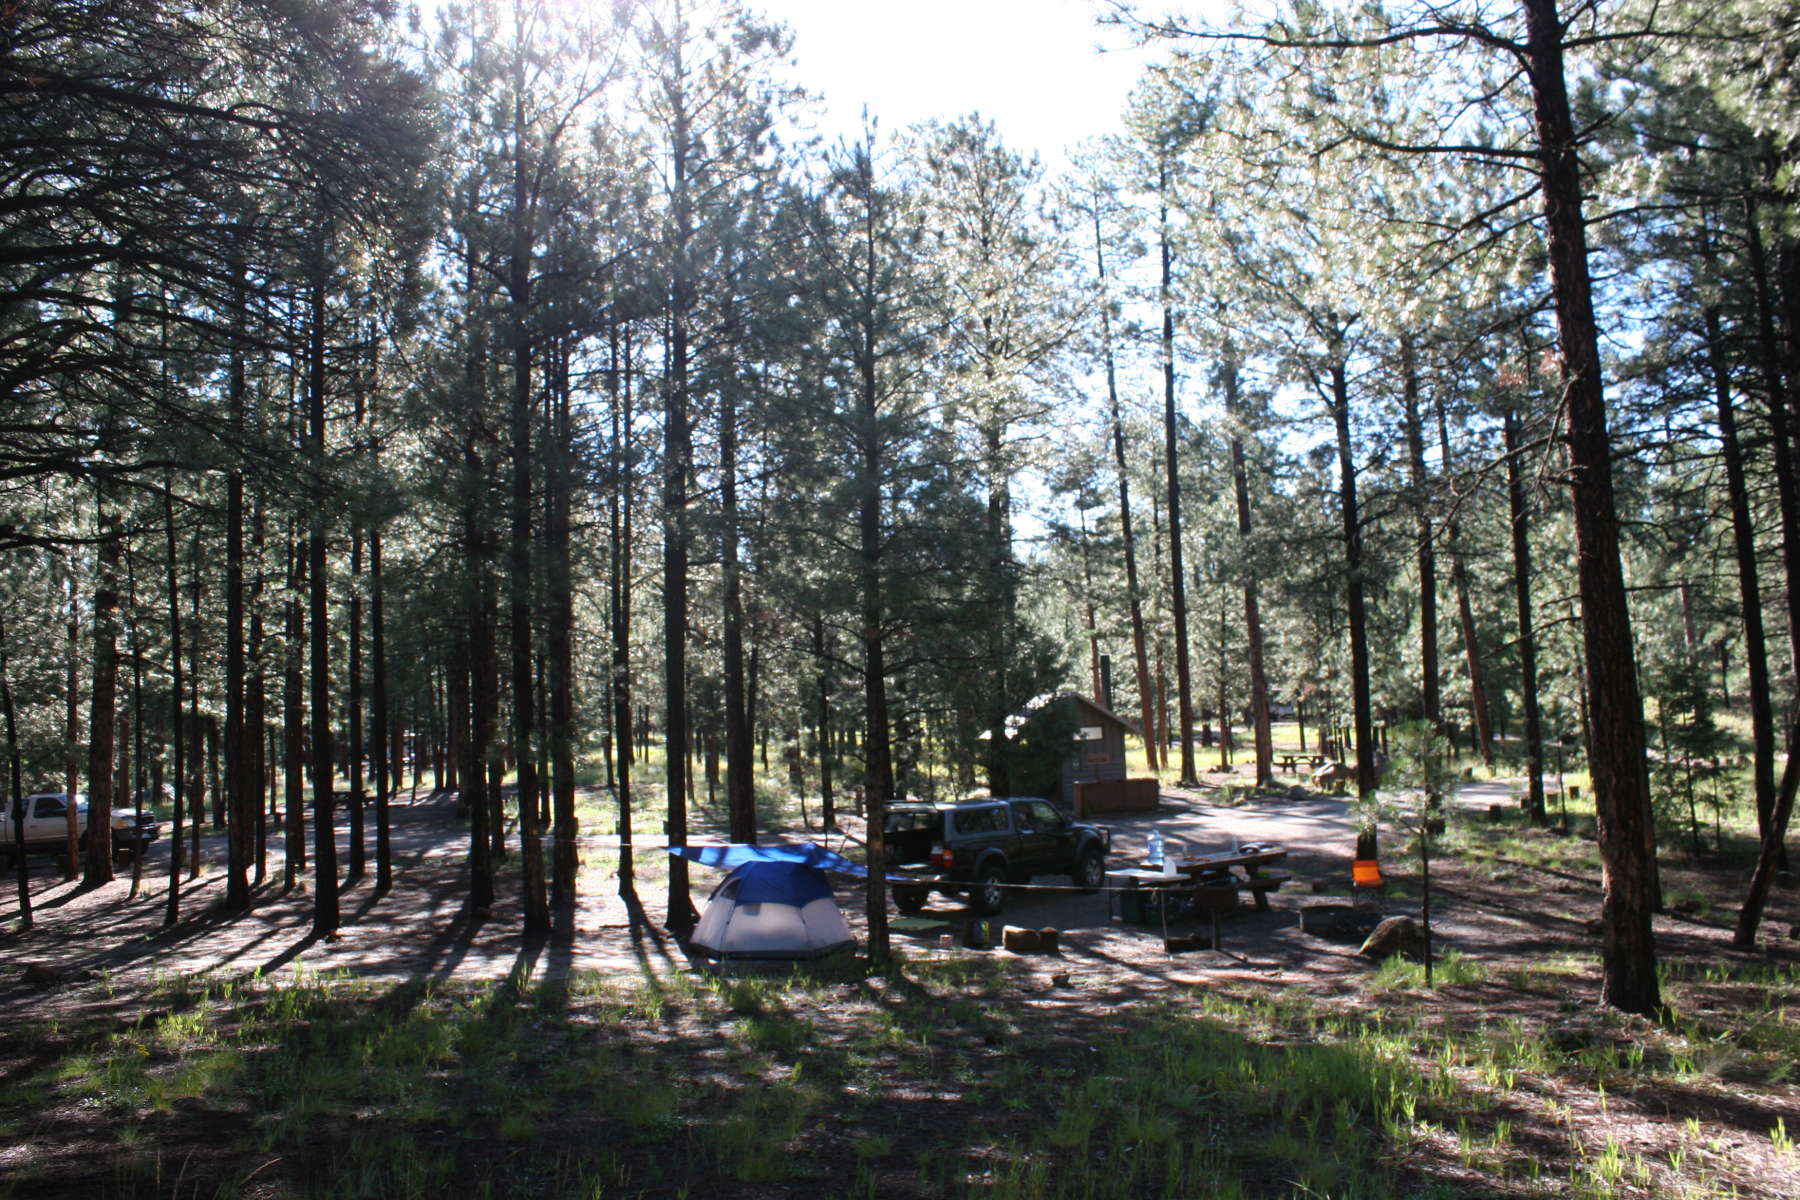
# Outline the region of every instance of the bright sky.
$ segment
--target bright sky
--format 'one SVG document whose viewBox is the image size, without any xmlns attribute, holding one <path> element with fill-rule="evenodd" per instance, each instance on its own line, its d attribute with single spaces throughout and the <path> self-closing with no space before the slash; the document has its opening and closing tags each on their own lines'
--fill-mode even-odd
<svg viewBox="0 0 1800 1200">
<path fill-rule="evenodd" d="M 1084 139 L 1119 129 L 1123 105 L 1151 52 L 1131 48 L 1124 32 L 1095 24 L 1098 0 L 750 0 L 750 7 L 786 24 L 795 34 L 796 80 L 824 102 L 819 131 L 830 139 L 859 132 L 864 104 L 884 131 L 893 132 L 929 117 L 954 118 L 975 110 L 996 124 L 1003 140 L 1017 151 L 1035 152 L 1052 173 L 1067 165 L 1065 149 Z M 1100 45 L 1122 49 L 1101 54 Z"/>
</svg>

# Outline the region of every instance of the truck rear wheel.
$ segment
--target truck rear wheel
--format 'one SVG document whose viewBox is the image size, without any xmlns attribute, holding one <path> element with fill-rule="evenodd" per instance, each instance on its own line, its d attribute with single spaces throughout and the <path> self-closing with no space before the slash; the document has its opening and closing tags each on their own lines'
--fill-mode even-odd
<svg viewBox="0 0 1800 1200">
<path fill-rule="evenodd" d="M 978 873 L 976 884 L 970 894 L 970 904 L 976 911 L 984 915 L 998 914 L 1004 906 L 1006 877 L 1002 869 L 997 866 L 987 866 Z"/>
<path fill-rule="evenodd" d="M 925 908 L 929 895 L 929 889 L 923 885 L 911 884 L 895 884 L 892 889 L 895 906 L 903 914 L 914 914 Z"/>
</svg>

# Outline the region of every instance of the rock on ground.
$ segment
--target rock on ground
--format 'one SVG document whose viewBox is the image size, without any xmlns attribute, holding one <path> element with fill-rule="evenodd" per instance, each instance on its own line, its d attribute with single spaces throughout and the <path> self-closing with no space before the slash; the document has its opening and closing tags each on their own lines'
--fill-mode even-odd
<svg viewBox="0 0 1800 1200">
<path fill-rule="evenodd" d="M 1422 927 L 1410 917 L 1397 916 L 1384 919 L 1362 944 L 1359 952 L 1366 957 L 1383 960 L 1398 953 L 1412 961 L 1423 961 L 1425 949 L 1425 939 Z"/>
</svg>

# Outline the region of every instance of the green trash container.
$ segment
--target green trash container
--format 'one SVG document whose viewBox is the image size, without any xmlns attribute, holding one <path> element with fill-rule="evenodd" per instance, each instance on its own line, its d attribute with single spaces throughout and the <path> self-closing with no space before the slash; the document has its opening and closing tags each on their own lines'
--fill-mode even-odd
<svg viewBox="0 0 1800 1200">
<path fill-rule="evenodd" d="M 1120 892 L 1120 911 L 1122 920 L 1128 923 L 1146 924 L 1151 918 L 1147 913 L 1147 903 L 1148 889 L 1132 887 Z"/>
<path fill-rule="evenodd" d="M 1126 922 L 1142 924 L 1160 924 L 1165 918 L 1165 907 L 1167 907 L 1167 916 L 1172 918 L 1178 914 L 1179 908 L 1168 888 L 1161 886 L 1133 887 L 1121 893 L 1121 917 Z"/>
</svg>

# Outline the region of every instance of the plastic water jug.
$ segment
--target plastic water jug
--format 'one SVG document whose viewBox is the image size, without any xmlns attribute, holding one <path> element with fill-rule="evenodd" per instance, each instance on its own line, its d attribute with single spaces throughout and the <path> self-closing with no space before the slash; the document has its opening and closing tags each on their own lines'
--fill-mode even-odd
<svg viewBox="0 0 1800 1200">
<path fill-rule="evenodd" d="M 1148 851 L 1148 864 L 1153 867 L 1160 868 L 1164 865 L 1164 844 L 1162 836 L 1159 831 L 1154 830 L 1149 834 Z"/>
</svg>

